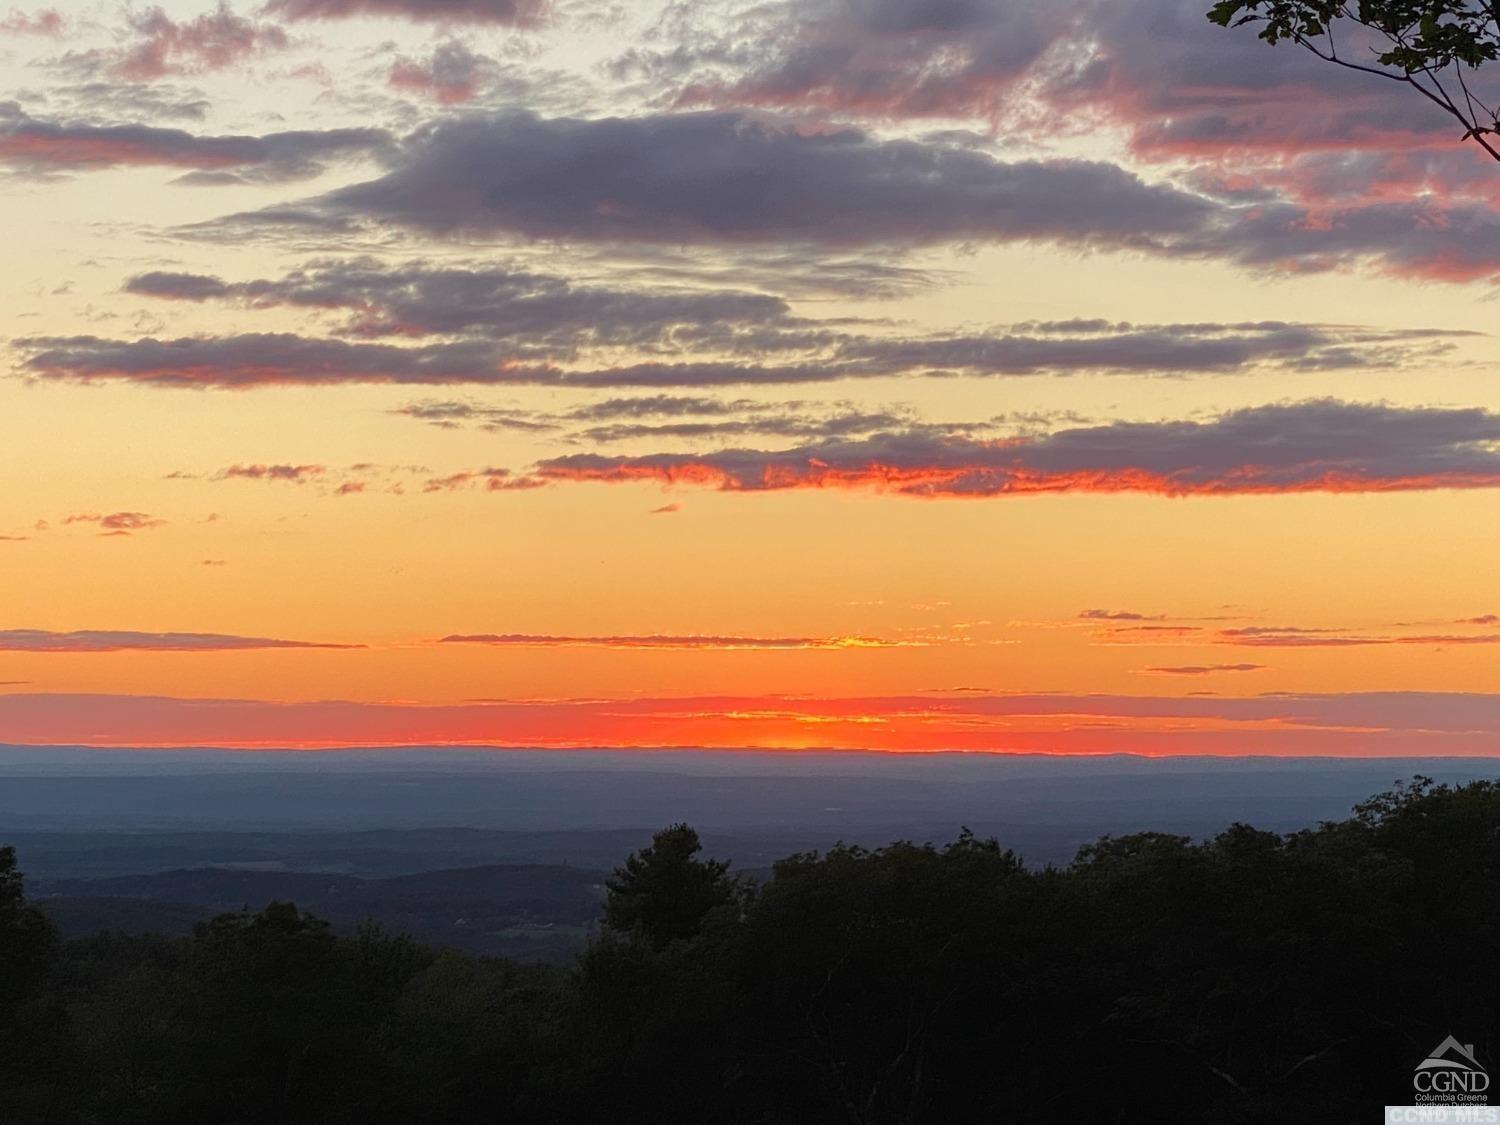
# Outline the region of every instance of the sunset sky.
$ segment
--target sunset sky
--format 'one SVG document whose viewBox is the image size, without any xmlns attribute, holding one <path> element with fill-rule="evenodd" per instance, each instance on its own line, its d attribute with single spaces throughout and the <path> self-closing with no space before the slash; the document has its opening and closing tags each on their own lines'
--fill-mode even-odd
<svg viewBox="0 0 1500 1125">
<path fill-rule="evenodd" d="M 234 5 L 80 3 L 0 9 L 0 235 L 6 376 L 0 389 L 0 743 L 315 747 L 332 745 L 669 746 L 1241 754 L 1481 754 L 1500 750 L 1500 168 L 1411 92 L 1207 24 L 1208 0 L 829 0 L 655 3 L 555 0 L 235 0 Z"/>
</svg>

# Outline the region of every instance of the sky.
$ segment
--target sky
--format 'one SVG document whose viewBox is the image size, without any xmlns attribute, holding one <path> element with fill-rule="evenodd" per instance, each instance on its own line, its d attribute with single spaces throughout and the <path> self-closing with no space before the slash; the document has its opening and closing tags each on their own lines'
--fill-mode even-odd
<svg viewBox="0 0 1500 1125">
<path fill-rule="evenodd" d="M 1473 755 L 1500 752 L 1500 348 L 1492 333 L 1500 273 L 1500 167 L 1411 91 L 1206 22 L 1206 0 L 827 0 L 613 4 L 600 0 L 227 0 L 223 5 L 73 3 L 0 9 L 0 364 L 0 743 L 126 746 L 491 745 L 1270 755 Z"/>
</svg>

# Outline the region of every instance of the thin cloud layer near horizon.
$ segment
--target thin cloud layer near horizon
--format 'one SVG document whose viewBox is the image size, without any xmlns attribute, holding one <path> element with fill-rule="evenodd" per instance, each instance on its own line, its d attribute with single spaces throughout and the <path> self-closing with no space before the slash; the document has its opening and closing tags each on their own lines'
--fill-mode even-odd
<svg viewBox="0 0 1500 1125">
<path fill-rule="evenodd" d="M 1500 751 L 1500 406 L 1492 319 L 1500 276 L 1500 167 L 1411 91 L 1210 25 L 1206 0 L 833 0 L 617 5 L 584 0 L 228 0 L 215 4 L 19 4 L 0 17 L 0 230 L 6 249 L 0 427 L 0 743 L 120 746 L 473 745 L 1308 755 L 1482 755 Z"/>
</svg>

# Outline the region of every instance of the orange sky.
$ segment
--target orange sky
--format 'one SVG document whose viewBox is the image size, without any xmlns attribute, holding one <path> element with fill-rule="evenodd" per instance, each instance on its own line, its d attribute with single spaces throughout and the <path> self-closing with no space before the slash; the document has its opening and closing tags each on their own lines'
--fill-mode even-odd
<svg viewBox="0 0 1500 1125">
<path fill-rule="evenodd" d="M 875 7 L 711 5 L 700 21 L 563 6 L 522 28 L 490 4 L 446 25 L 407 12 L 320 23 L 172 2 L 169 38 L 118 8 L 62 4 L 47 22 L 28 9 L 0 27 L 0 222 L 9 375 L 0 385 L 0 743 L 300 745 L 474 742 L 508 745 L 844 747 L 1142 753 L 1488 753 L 1500 748 L 1500 405 L 1492 337 L 1500 169 L 1477 161 L 1419 107 L 1200 23 L 1202 2 L 1127 0 L 1171 16 L 1154 45 L 1097 5 L 1056 5 L 1032 57 L 1000 60 L 1031 7 L 999 4 L 970 28 L 925 23 L 897 44 L 878 34 Z M 1251 106 L 1239 141 L 1211 135 L 1223 104 Z M 758 46 L 733 65 L 713 48 L 737 33 Z M 848 54 L 817 82 L 806 76 L 832 42 Z M 1087 58 L 1110 72 L 1110 98 L 1089 91 Z"/>
</svg>

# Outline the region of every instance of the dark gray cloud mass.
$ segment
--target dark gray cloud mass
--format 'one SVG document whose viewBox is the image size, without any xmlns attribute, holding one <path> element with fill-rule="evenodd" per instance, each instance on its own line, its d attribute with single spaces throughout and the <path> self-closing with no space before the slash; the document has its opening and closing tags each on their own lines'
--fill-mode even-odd
<svg viewBox="0 0 1500 1125">
<path fill-rule="evenodd" d="M 743 6 L 720 20 L 675 20 L 671 45 L 629 48 L 613 63 L 616 72 L 663 88 L 674 105 L 758 106 L 879 118 L 950 118 L 1004 121 L 1014 128 L 1055 129 L 1068 115 L 1100 115 L 1127 128 L 1134 151 L 1148 157 L 1196 156 L 1206 158 L 1375 148 L 1393 142 L 1424 147 L 1439 135 L 1454 151 L 1452 123 L 1435 107 L 1401 89 L 1321 63 L 1300 50 L 1265 51 L 1251 34 L 1228 35 L 1205 20 L 1202 0 L 1009 0 L 1002 4 L 963 0 L 796 0 Z M 1305 112 L 1309 98 L 1317 98 L 1318 113 Z"/>
<path fill-rule="evenodd" d="M 1061 37 L 1075 32 L 1083 4 L 1061 0 L 1008 0 L 1000 4 L 977 0 L 794 0 L 742 6 L 728 18 L 698 21 L 675 20 L 673 42 L 666 48 L 636 47 L 618 57 L 612 67 L 620 76 L 644 79 L 669 90 L 676 104 L 754 105 L 882 116 L 994 116 Z"/>
<path fill-rule="evenodd" d="M 1498 197 L 1492 165 L 1477 144 L 1461 142 L 1455 121 L 1409 89 L 1321 62 L 1293 46 L 1270 52 L 1247 30 L 1229 33 L 1208 23 L 1203 0 L 797 0 L 732 6 L 709 19 L 677 7 L 659 43 L 631 47 L 614 61 L 615 72 L 657 92 L 662 105 L 782 112 L 802 119 L 886 121 L 942 119 L 985 124 L 998 135 L 1041 141 L 1106 126 L 1118 131 L 1135 160 L 1157 164 L 1216 204 L 1216 213 L 1194 237 L 1167 242 L 1166 252 L 1218 257 L 1260 269 L 1308 272 L 1367 259 L 1382 270 L 1454 282 L 1500 278 L 1500 229 L 1493 218 Z M 1465 70 L 1466 92 L 1492 106 L 1500 97 L 1500 84 L 1486 71 Z M 1345 30 L 1340 47 L 1346 58 L 1369 57 L 1372 44 Z"/>
<path fill-rule="evenodd" d="M 993 441 L 923 432 L 881 434 L 858 440 L 830 440 L 777 451 L 734 449 L 701 454 L 658 454 L 628 457 L 582 454 L 546 459 L 535 470 L 542 479 L 620 482 L 637 480 L 698 485 L 736 491 L 839 487 L 880 489 L 911 496 L 979 497 L 1055 491 L 1140 492 L 1174 495 L 1318 491 L 1347 492 L 1500 487 L 1500 415 L 1480 409 L 1422 409 L 1318 400 L 1232 411 L 1210 421 L 1126 422 L 1058 430 L 1049 434 Z"/>
<path fill-rule="evenodd" d="M 799 351 L 821 363 L 829 378 L 929 370 L 1001 375 L 1077 371 L 1230 371 L 1268 362 L 1299 369 L 1386 366 L 1399 361 L 1415 346 L 1439 347 L 1466 333 L 1435 331 L 1395 332 L 1281 322 L 1143 325 L 1084 320 L 1003 326 L 988 333 L 906 337 L 867 335 L 861 325 L 794 317 L 784 299 L 754 292 L 572 284 L 564 278 L 522 270 L 441 267 L 419 262 L 393 266 L 361 259 L 318 262 L 280 278 L 231 283 L 210 275 L 153 272 L 130 278 L 125 290 L 138 295 L 188 301 L 224 300 L 254 307 L 281 305 L 347 312 L 340 333 L 368 338 L 472 334 L 504 342 L 511 357 L 570 359 L 580 349 L 596 346 L 628 346 L 662 354 L 713 351 L 761 355 Z M 745 374 L 745 382 L 803 381 L 806 373 L 761 366 Z"/>
<path fill-rule="evenodd" d="M 740 114 L 713 112 L 598 119 L 554 118 L 516 112 L 440 120 L 407 137 L 387 174 L 296 205 L 232 217 L 233 224 L 341 227 L 368 221 L 440 235 L 509 234 L 528 238 L 693 243 L 807 242 L 830 246 L 933 243 L 959 240 L 1049 240 L 1080 246 L 1151 249 L 1184 240 L 1214 220 L 1214 203 L 1170 186 L 1151 185 L 1114 165 L 1090 161 L 1002 162 L 975 150 L 954 146 L 876 139 L 856 129 L 812 132 Z"/>
<path fill-rule="evenodd" d="M 344 383 L 414 383 L 507 382 L 492 344 L 482 343 L 450 343 L 408 348 L 270 333 L 217 338 L 144 339 L 133 341 L 116 341 L 89 336 L 20 339 L 12 343 L 30 354 L 22 370 L 43 378 L 111 379 L 165 386 L 238 389 L 279 384 L 320 385 Z M 516 382 L 546 382 L 547 371 L 509 372 Z"/>
<path fill-rule="evenodd" d="M 1078 249 L 1129 251 L 1177 258 L 1222 260 L 1257 270 L 1315 272 L 1363 261 L 1383 270 L 1453 280 L 1500 275 L 1500 216 L 1486 200 L 1445 200 L 1422 194 L 1346 205 L 1300 202 L 1291 194 L 1258 193 L 1253 199 L 1148 181 L 1111 163 L 1081 160 L 1001 160 L 972 147 L 938 140 L 883 140 L 851 127 L 809 130 L 790 122 L 736 112 L 706 111 L 598 119 L 546 118 L 519 112 L 440 119 L 407 136 L 380 177 L 297 203 L 236 215 L 194 229 L 200 234 L 231 238 L 269 229 L 324 232 L 393 227 L 429 236 L 547 239 L 629 245 L 752 247 L 799 245 L 842 251 L 970 242 L 1043 242 Z"/>
<path fill-rule="evenodd" d="M 848 339 L 838 350 L 838 359 L 866 372 L 949 371 L 974 374 L 1011 375 L 1081 371 L 1149 372 L 1228 372 L 1271 363 L 1298 370 L 1385 366 L 1403 362 L 1415 346 L 1444 347 L 1452 339 L 1469 334 L 1438 331 L 1410 333 L 1280 322 L 1142 325 L 1078 321 L 1037 325 L 1016 325 L 984 335 L 941 335 L 904 339 L 882 338 Z"/>
<path fill-rule="evenodd" d="M 372 287 L 284 289 L 281 282 L 229 285 L 209 276 L 159 273 L 133 279 L 132 291 L 193 300 L 265 292 L 272 303 L 294 299 L 320 308 L 357 309 L 344 328 L 366 336 L 458 335 L 462 337 L 407 345 L 281 333 L 243 333 L 235 336 L 124 340 L 90 336 L 15 339 L 23 373 L 39 378 L 132 381 L 162 386 L 246 388 L 264 384 L 400 383 L 672 388 L 810 384 L 845 379 L 930 375 L 1019 376 L 1088 372 L 1130 374 L 1219 374 L 1268 368 L 1292 371 L 1397 366 L 1448 348 L 1460 333 L 1267 323 L 1227 325 L 1147 325 L 1009 326 L 988 335 L 908 337 L 862 336 L 835 326 L 798 326 L 775 299 L 733 294 L 671 297 L 583 290 L 508 300 L 484 286 L 467 298 L 439 286 L 423 293 L 381 297 Z M 662 354 L 666 358 L 619 365 L 585 353 L 588 347 L 627 345 Z M 720 319 L 692 325 L 680 322 L 696 309 Z"/>
</svg>

